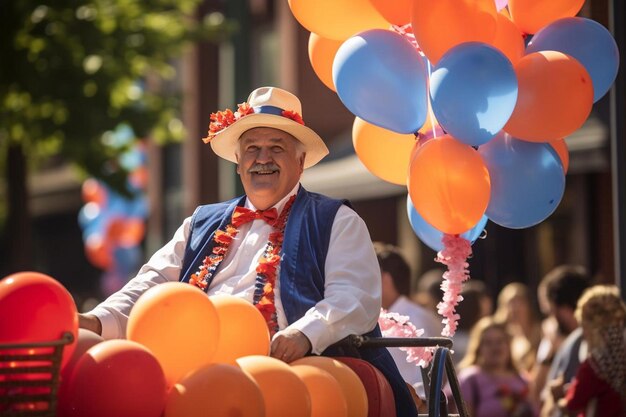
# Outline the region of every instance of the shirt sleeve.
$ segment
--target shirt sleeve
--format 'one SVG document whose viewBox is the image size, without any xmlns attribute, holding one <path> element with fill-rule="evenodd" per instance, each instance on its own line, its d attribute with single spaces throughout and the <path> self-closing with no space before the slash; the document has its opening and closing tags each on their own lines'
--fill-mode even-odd
<svg viewBox="0 0 626 417">
<path fill-rule="evenodd" d="M 363 334 L 373 329 L 377 322 L 381 307 L 381 280 L 380 269 L 367 227 L 358 214 L 348 207 L 342 205 L 336 214 L 332 228 L 329 247 L 325 265 L 325 298 L 319 302 L 300 319 L 289 326 L 302 331 L 310 340 L 313 354 L 320 354 L 330 345 L 351 334 Z"/>
<path fill-rule="evenodd" d="M 125 338 L 129 313 L 137 300 L 146 290 L 158 284 L 171 281 L 178 281 L 186 245 L 186 241 L 190 231 L 191 217 L 188 217 L 182 224 L 169 242 L 155 253 L 150 259 L 138 272 L 137 276 L 132 279 L 119 291 L 113 294 L 87 314 L 96 315 L 102 324 L 102 338 L 107 339 Z"/>
</svg>

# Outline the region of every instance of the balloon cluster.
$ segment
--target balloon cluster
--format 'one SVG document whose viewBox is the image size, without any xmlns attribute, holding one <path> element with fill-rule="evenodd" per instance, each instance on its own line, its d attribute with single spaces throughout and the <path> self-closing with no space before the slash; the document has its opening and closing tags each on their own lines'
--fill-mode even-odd
<svg viewBox="0 0 626 417">
<path fill-rule="evenodd" d="M 141 261 L 142 255 L 140 246 L 145 234 L 145 220 L 148 214 L 148 206 L 145 191 L 147 180 L 147 162 L 145 144 L 141 142 L 129 144 L 133 137 L 130 132 L 118 129 L 115 133 L 116 137 L 123 138 L 115 145 L 119 147 L 125 146 L 129 149 L 121 153 L 116 163 L 129 172 L 126 187 L 130 197 L 124 196 L 110 188 L 102 182 L 94 178 L 87 179 L 82 186 L 82 197 L 85 204 L 79 212 L 78 220 L 83 232 L 83 238 L 87 259 L 95 266 L 105 271 L 101 285 L 104 294 L 110 294 L 123 286 L 131 274 L 136 271 Z"/>
<path fill-rule="evenodd" d="M 74 335 L 74 342 L 66 346 L 61 364 L 57 414 L 61 417 L 108 417 L 112 416 L 163 417 L 241 416 L 246 417 L 280 416 L 309 417 L 367 417 L 369 398 L 354 366 L 329 357 L 305 357 L 288 364 L 269 356 L 270 338 L 265 319 L 252 304 L 240 298 L 225 295 L 208 297 L 205 293 L 186 283 L 172 282 L 152 287 L 140 297 L 130 312 L 125 340 L 104 340 L 93 332 L 78 328 L 77 310 L 71 296 L 61 284 L 49 276 L 33 272 L 23 272 L 0 279 L 0 316 L 13 318 L 0 321 L 0 354 L 7 345 L 58 340 L 65 331 Z M 0 395 L 43 394 L 39 385 L 24 385 L 23 380 L 41 379 L 41 375 L 30 373 L 26 367 L 23 374 L 0 372 Z M 51 411 L 49 402 L 22 402 L 8 410 L 0 407 L 0 411 L 28 410 Z M 20 355 L 38 354 L 37 349 L 24 350 Z M 0 359 L 0 369 L 15 366 Z M 13 389 L 13 381 L 21 383 Z M 33 367 L 40 363 L 28 362 Z"/>
<path fill-rule="evenodd" d="M 568 151 L 564 139 L 584 124 L 595 102 L 607 93 L 617 76 L 619 53 L 615 40 L 603 26 L 592 20 L 576 16 L 585 0 L 318 0 L 288 0 L 295 19 L 311 32 L 308 52 L 313 69 L 323 83 L 337 93 L 343 104 L 356 116 L 353 128 L 353 141 L 356 154 L 370 172 L 386 181 L 408 186 L 407 211 L 413 230 L 425 244 L 437 251 L 444 249 L 442 239 L 446 235 L 460 236 L 471 243 L 481 234 L 487 219 L 501 226 L 514 229 L 528 228 L 542 222 L 554 212 L 563 196 L 568 160 Z M 447 294 L 451 307 L 459 294 Z M 462 261 L 452 260 L 459 271 L 463 271 Z"/>
</svg>

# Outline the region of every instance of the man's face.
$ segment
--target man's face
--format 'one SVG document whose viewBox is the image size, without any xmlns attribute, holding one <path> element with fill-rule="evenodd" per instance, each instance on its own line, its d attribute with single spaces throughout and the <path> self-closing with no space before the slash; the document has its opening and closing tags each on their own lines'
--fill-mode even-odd
<svg viewBox="0 0 626 417">
<path fill-rule="evenodd" d="M 291 135 L 281 130 L 264 127 L 250 129 L 242 134 L 239 140 L 239 148 L 237 156 L 238 165 L 237 172 L 240 176 L 243 186 L 248 197 L 257 209 L 266 209 L 274 205 L 290 192 L 299 181 L 303 168 L 305 154 L 298 151 L 298 141 Z"/>
</svg>

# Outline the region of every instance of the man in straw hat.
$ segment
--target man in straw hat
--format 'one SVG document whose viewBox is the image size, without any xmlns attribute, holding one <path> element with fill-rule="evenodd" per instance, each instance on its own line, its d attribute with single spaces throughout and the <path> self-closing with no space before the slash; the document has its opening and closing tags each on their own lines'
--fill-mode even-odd
<svg viewBox="0 0 626 417">
<path fill-rule="evenodd" d="M 235 112 L 228 110 L 212 114 L 208 136 L 204 139 L 217 155 L 236 164 L 246 195 L 226 202 L 201 206 L 179 228 L 171 241 L 158 251 L 128 284 L 89 313 L 80 316 L 81 326 L 94 330 L 106 339 L 124 337 L 129 312 L 141 293 L 155 284 L 171 281 L 188 282 L 201 288 L 210 295 L 229 294 L 241 297 L 255 304 L 265 318 L 272 336 L 270 356 L 289 362 L 310 354 L 336 354 L 329 346 L 351 334 L 380 334 L 377 323 L 381 305 L 381 285 L 380 270 L 367 228 L 362 219 L 345 202 L 308 192 L 299 183 L 303 170 L 318 163 L 329 152 L 323 140 L 303 122 L 300 102 L 296 96 L 280 88 L 264 87 L 252 92 L 246 103 L 242 103 Z M 386 376 L 393 388 L 399 415 L 416 415 L 415 409 L 409 393 L 389 353 L 384 349 L 363 349 L 362 357 L 377 366 Z"/>
</svg>

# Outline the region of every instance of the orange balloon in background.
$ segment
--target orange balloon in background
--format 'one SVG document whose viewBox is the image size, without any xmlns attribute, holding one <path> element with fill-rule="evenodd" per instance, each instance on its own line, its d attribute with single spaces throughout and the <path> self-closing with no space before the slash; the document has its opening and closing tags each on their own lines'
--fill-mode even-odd
<svg viewBox="0 0 626 417">
<path fill-rule="evenodd" d="M 126 218 L 118 217 L 111 220 L 107 228 L 107 239 L 113 246 L 130 247 L 140 244 L 144 237 L 145 233 L 145 223 L 143 219 L 139 218 Z"/>
<path fill-rule="evenodd" d="M 336 379 L 329 373 L 321 368 L 310 365 L 295 365 L 290 367 L 305 384 L 310 395 L 312 404 L 311 417 L 347 417 L 347 404 L 341 387 Z"/>
<path fill-rule="evenodd" d="M 516 25 L 504 14 L 501 11 L 497 16 L 497 26 L 495 38 L 491 44 L 499 50 L 515 65 L 524 54 L 525 48 L 525 43 L 522 33 Z"/>
<path fill-rule="evenodd" d="M 336 91 L 332 76 L 332 67 L 334 59 L 338 49 L 342 45 L 343 41 L 323 38 L 315 33 L 311 33 L 309 37 L 308 50 L 309 58 L 314 71 L 318 77 L 327 87 L 333 91 Z"/>
<path fill-rule="evenodd" d="M 266 417 L 307 417 L 311 415 L 311 399 L 306 386 L 289 365 L 282 361 L 271 357 L 254 355 L 237 359 L 238 365 L 253 378 L 260 388 L 264 398 Z"/>
<path fill-rule="evenodd" d="M 99 233 L 92 233 L 87 238 L 85 242 L 85 254 L 90 263 L 99 268 L 105 270 L 109 269 L 113 262 L 112 248 L 109 242 Z"/>
<path fill-rule="evenodd" d="M 371 124 L 357 117 L 354 122 L 352 133 L 354 149 L 359 159 L 371 173 L 388 182 L 401 185 L 406 185 L 410 155 L 416 140 L 414 134 L 400 134 Z"/>
<path fill-rule="evenodd" d="M 105 204 L 106 198 L 106 190 L 95 178 L 90 178 L 84 181 L 81 188 L 82 198 L 85 203 L 93 202 L 101 206 Z"/>
<path fill-rule="evenodd" d="M 187 283 L 169 282 L 154 286 L 140 296 L 130 313 L 127 328 L 127 338 L 142 344 L 151 350 L 163 368 L 169 387 L 190 372 L 204 365 L 210 364 L 216 351 L 220 333 L 220 326 L 217 311 L 207 295 L 200 289 Z"/>
<path fill-rule="evenodd" d="M 289 6 L 293 14 L 300 24 L 308 30 L 328 39 L 344 40 L 362 31 L 370 29 L 389 29 L 389 24 L 377 11 L 368 0 L 318 0 L 314 1 L 306 0 L 288 0 Z"/>
<path fill-rule="evenodd" d="M 551 140 L 549 143 L 555 150 L 559 156 L 563 166 L 563 170 L 566 175 L 569 165 L 569 153 L 567 144 L 564 138 L 559 139 Z"/>
<path fill-rule="evenodd" d="M 173 386 L 168 395 L 165 408 L 164 417 L 226 417 L 230 416 L 245 417 L 262 417 L 266 415 L 263 395 L 257 383 L 246 373 L 237 366 L 225 364 L 214 364 L 198 368 Z"/>
<path fill-rule="evenodd" d="M 117 339 L 98 343 L 87 351 L 77 363 L 69 383 L 70 403 L 66 417 L 161 417 L 164 408 L 166 397 L 166 386 L 163 371 L 157 360 L 147 348 L 135 342 Z"/>
<path fill-rule="evenodd" d="M 554 51 L 541 51 L 529 54 L 520 59 L 514 68 L 517 76 L 519 85 L 517 102 L 514 110 L 503 130 L 515 138 L 535 142 L 545 142 L 567 136 L 582 126 L 591 112 L 593 101 L 593 90 L 591 78 L 585 68 L 575 59 L 563 53 Z"/>
<path fill-rule="evenodd" d="M 529 34 L 533 34 L 539 31 L 543 27 L 557 19 L 576 16 L 584 4 L 584 0 L 508 0 L 508 8 L 513 20 L 522 32 Z"/>
<path fill-rule="evenodd" d="M 497 11 L 494 0 L 414 0 L 411 20 L 413 32 L 420 47 L 432 64 L 436 64 L 449 49 L 461 43 L 472 41 L 490 43 L 495 39 Z"/>
<path fill-rule="evenodd" d="M 489 173 L 481 157 L 475 149 L 456 140 L 448 135 L 439 138 L 429 140 L 417 150 L 411 163 L 408 184 L 410 198 L 419 214 L 431 225 L 442 232 L 452 234 L 460 234 L 474 227 L 483 216 L 489 202 L 491 189 Z"/>
<path fill-rule="evenodd" d="M 310 365 L 321 369 L 329 373 L 336 379 L 343 391 L 343 395 L 346 400 L 348 410 L 347 417 L 368 417 L 368 397 L 362 382 L 356 373 L 349 367 L 345 364 L 333 358 L 320 356 L 308 356 L 291 362 L 292 367 L 303 365 Z"/>
<path fill-rule="evenodd" d="M 223 363 L 236 364 L 236 359 L 244 356 L 257 355 L 268 355 L 270 343 L 269 331 L 265 320 L 257 308 L 248 301 L 234 296 L 223 295 L 209 297 L 216 309 L 220 325 L 220 336 L 216 351 L 213 357 L 213 363 Z"/>
<path fill-rule="evenodd" d="M 376 9 L 389 23 L 400 26 L 410 23 L 411 19 L 411 12 L 412 0 L 369 0 Z"/>
</svg>

